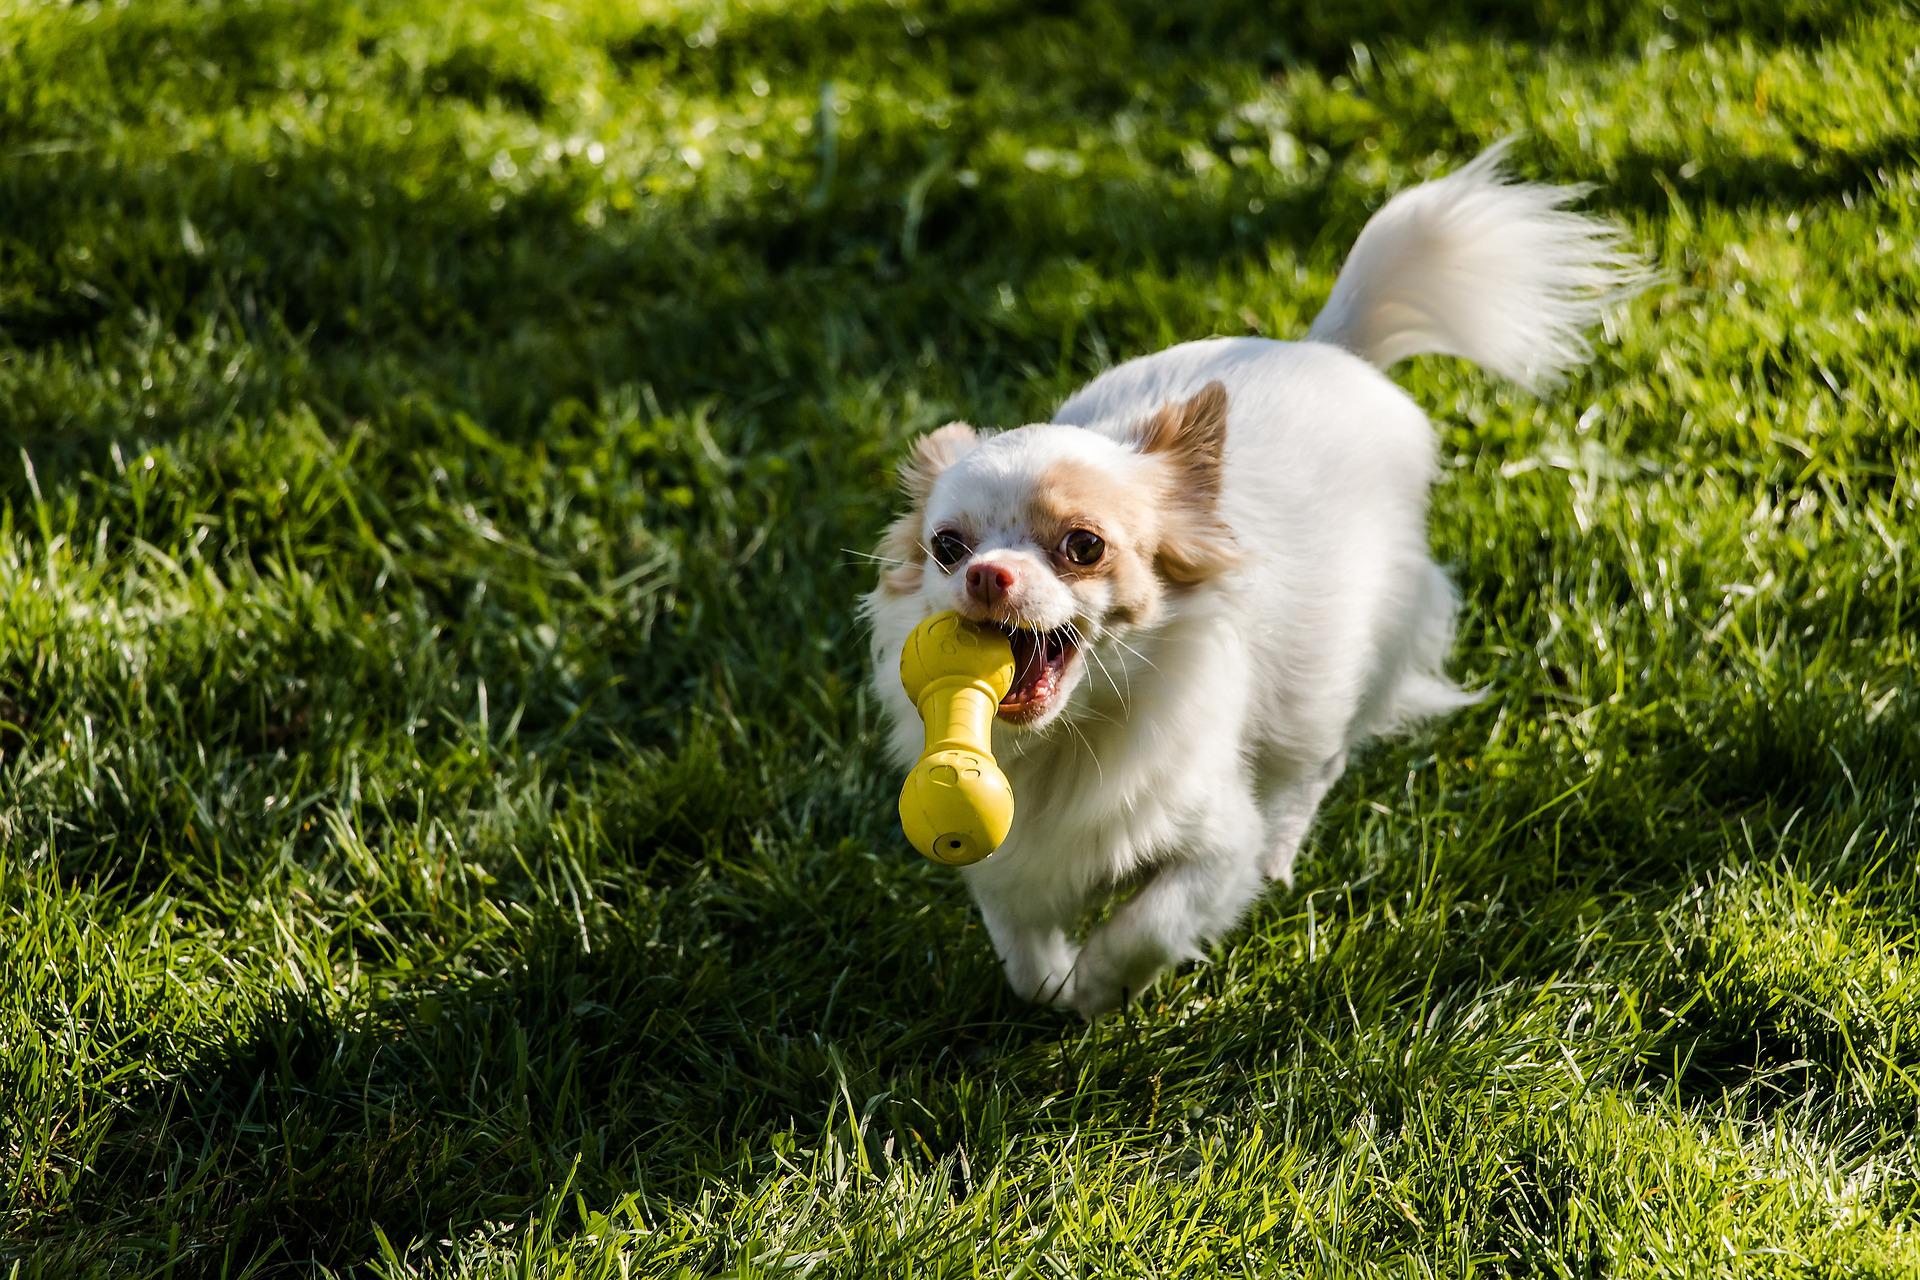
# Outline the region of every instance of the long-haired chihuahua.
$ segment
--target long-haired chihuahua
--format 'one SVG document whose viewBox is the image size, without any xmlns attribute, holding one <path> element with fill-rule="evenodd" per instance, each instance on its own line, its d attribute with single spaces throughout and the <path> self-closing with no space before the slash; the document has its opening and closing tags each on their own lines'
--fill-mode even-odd
<svg viewBox="0 0 1920 1280">
<path fill-rule="evenodd" d="M 1356 746 L 1472 701 L 1444 672 L 1457 612 L 1455 590 L 1426 547 L 1427 495 L 1438 465 L 1428 418 L 1381 370 L 1417 353 L 1455 354 L 1534 389 L 1591 355 L 1582 331 L 1648 277 L 1615 228 L 1567 208 L 1580 190 L 1510 181 L 1497 146 L 1457 173 L 1398 194 L 1368 222 L 1304 342 L 1222 337 L 1188 343 L 1111 368 L 1073 395 L 1044 423 L 991 432 L 954 422 L 920 439 L 899 471 L 909 509 L 888 528 L 879 550 L 887 565 L 864 605 L 872 626 L 872 679 L 892 722 L 891 746 L 904 766 L 918 756 L 923 732 L 896 674 L 904 638 L 930 612 L 950 609 L 1007 631 L 1018 673 L 999 710 L 992 743 L 1018 798 L 1012 831 L 998 852 L 963 872 L 1014 990 L 1094 1017 L 1144 990 L 1168 965 L 1194 957 L 1237 920 L 1268 879 L 1287 880 L 1318 806 Z M 1070 931 L 1095 900 L 1133 884 L 1139 888 L 1077 945 Z"/>
</svg>

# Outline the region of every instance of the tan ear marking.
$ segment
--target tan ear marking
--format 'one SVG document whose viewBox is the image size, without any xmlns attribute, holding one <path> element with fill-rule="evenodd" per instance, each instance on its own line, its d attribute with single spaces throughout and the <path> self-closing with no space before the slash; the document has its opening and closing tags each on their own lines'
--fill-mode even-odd
<svg viewBox="0 0 1920 1280">
<path fill-rule="evenodd" d="M 938 475 L 978 444 L 978 435 L 969 424 L 954 421 L 916 440 L 909 455 L 900 465 L 897 475 L 902 491 L 917 504 L 925 502 Z"/>
<path fill-rule="evenodd" d="M 880 575 L 880 588 L 895 595 L 907 595 L 919 588 L 923 574 L 923 549 L 920 543 L 921 511 L 939 475 L 978 443 L 978 434 L 966 423 L 953 421 L 917 439 L 897 470 L 898 483 L 913 507 L 890 524 L 879 545 L 878 556 L 892 563 Z"/>
<path fill-rule="evenodd" d="M 883 535 L 875 554 L 885 563 L 879 576 L 880 588 L 890 594 L 900 596 L 909 595 L 920 588 L 923 573 L 922 552 L 919 541 L 920 514 L 917 508 L 893 520 Z"/>
<path fill-rule="evenodd" d="M 1228 396 L 1223 383 L 1212 380 L 1190 399 L 1169 404 L 1135 428 L 1134 441 L 1142 453 L 1160 455 L 1184 472 L 1188 482 L 1202 487 L 1209 496 L 1217 492 L 1226 438 Z"/>
<path fill-rule="evenodd" d="M 1171 582 L 1189 584 L 1205 580 L 1232 567 L 1240 557 L 1231 531 L 1219 517 L 1217 509 L 1226 439 L 1228 396 L 1223 383 L 1213 380 L 1189 399 L 1167 405 L 1137 427 L 1133 437 L 1141 453 L 1163 460 L 1167 469 L 1166 521 L 1156 558 L 1161 574 Z"/>
<path fill-rule="evenodd" d="M 1240 552 L 1230 532 L 1219 521 L 1209 521 L 1206 525 L 1172 529 L 1159 547 L 1156 562 L 1161 574 L 1170 582 L 1189 585 L 1207 580 L 1234 567 L 1240 561 Z"/>
</svg>

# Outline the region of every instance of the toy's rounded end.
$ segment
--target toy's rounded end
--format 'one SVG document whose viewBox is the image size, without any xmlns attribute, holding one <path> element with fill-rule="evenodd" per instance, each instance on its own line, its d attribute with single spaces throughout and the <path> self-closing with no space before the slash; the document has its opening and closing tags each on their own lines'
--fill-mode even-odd
<svg viewBox="0 0 1920 1280">
<path fill-rule="evenodd" d="M 1009 781 L 990 759 L 968 751 L 950 750 L 932 753 L 918 763 L 902 787 L 899 809 L 903 830 L 914 847 L 929 860 L 949 866 L 966 866 L 987 857 L 1006 839 L 1013 817 L 1013 797 Z"/>
<path fill-rule="evenodd" d="M 958 676 L 982 682 L 994 690 L 995 701 L 1006 695 L 1016 673 L 1010 640 L 996 630 L 965 621 L 959 614 L 950 611 L 932 615 L 920 623 L 909 636 L 902 652 L 900 666 L 902 682 L 910 698 L 917 702 L 928 684 L 943 677 Z"/>
</svg>

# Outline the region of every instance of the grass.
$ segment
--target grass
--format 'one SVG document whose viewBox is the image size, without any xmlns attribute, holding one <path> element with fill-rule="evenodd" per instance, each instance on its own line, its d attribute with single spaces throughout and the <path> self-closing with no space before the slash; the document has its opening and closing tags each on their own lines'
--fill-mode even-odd
<svg viewBox="0 0 1920 1280">
<path fill-rule="evenodd" d="M 0 1275 L 74 1276 L 1867 1276 L 1920 1271 L 1920 581 L 1920 132 L 1916 10 L 1818 0 L 1260 3 L 611 0 L 70 5 L 11 2 L 0 22 Z M 1012 1001 L 954 876 L 912 857 L 897 832 L 853 610 L 904 441 L 947 418 L 1026 422 L 1103 365 L 1191 335 L 1302 332 L 1370 209 L 1518 127 L 1524 173 L 1591 184 L 1667 275 L 1612 326 L 1595 367 L 1543 402 L 1444 359 L 1399 371 L 1445 436 L 1433 536 L 1468 601 L 1455 669 L 1490 696 L 1441 728 L 1370 752 L 1329 801 L 1294 892 L 1274 892 L 1210 965 L 1182 972 L 1127 1017 L 1088 1028 Z"/>
</svg>

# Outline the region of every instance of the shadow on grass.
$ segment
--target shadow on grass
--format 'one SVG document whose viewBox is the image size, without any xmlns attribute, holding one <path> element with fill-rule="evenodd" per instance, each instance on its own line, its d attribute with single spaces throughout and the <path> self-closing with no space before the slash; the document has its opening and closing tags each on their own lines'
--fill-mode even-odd
<svg viewBox="0 0 1920 1280">
<path fill-rule="evenodd" d="M 766 1162 L 776 1132 L 825 1143 L 847 1100 L 869 1107 L 869 1142 L 942 1153 L 967 1140 L 976 1117 L 965 1114 L 994 1089 L 1035 1087 L 1022 1050 L 1060 1035 L 1060 1020 L 1014 1009 L 972 944 L 875 974 L 845 935 L 782 918 L 782 950 L 829 957 L 830 983 L 785 989 L 768 980 L 763 957 L 733 958 L 707 934 L 702 951 L 664 949 L 657 935 L 544 931 L 526 942 L 523 961 L 506 977 L 445 985 L 344 1013 L 291 997 L 258 1018 L 242 1038 L 195 1052 L 134 1092 L 62 1211 L 34 1243 L 41 1264 L 139 1269 L 175 1251 L 188 1274 L 223 1257 L 266 1261 L 270 1269 L 353 1265 L 374 1253 L 374 1229 L 403 1244 L 520 1218 L 552 1187 L 569 1181 L 591 1198 L 642 1187 L 657 1206 L 695 1198 L 715 1174 L 741 1175 Z M 930 1032 L 923 1015 L 928 1001 L 940 1001 L 953 1015 Z M 158 1220 L 174 1224 L 175 1240 L 144 1238 Z"/>
<path fill-rule="evenodd" d="M 513 944 L 516 965 L 501 977 L 431 983 L 360 1009 L 289 997 L 232 1039 L 172 1059 L 160 1046 L 60 1211 L 28 1239 L 50 1264 L 142 1265 L 183 1246 L 191 1259 L 269 1258 L 271 1267 L 349 1266 L 371 1255 L 376 1227 L 402 1246 L 522 1220 L 551 1188 L 569 1182 L 593 1204 L 639 1189 L 653 1210 L 670 1214 L 713 1188 L 752 1185 L 776 1171 L 775 1151 L 859 1144 L 877 1168 L 894 1152 L 990 1154 L 1017 1136 L 1069 1131 L 1077 1118 L 1152 1126 L 1160 1093 L 1202 1088 L 1217 1108 L 1269 1094 L 1273 1055 L 1351 1020 L 1366 1029 L 1359 1042 L 1329 1045 L 1304 1130 L 1334 1141 L 1358 1114 L 1387 1133 L 1417 1115 L 1435 1080 L 1501 1068 L 1500 1009 L 1523 1011 L 1600 932 L 1657 936 L 1660 913 L 1712 871 L 1737 810 L 1766 827 L 1826 789 L 1855 784 L 1889 797 L 1912 766 L 1913 735 L 1891 726 L 1872 741 L 1889 754 L 1871 775 L 1850 775 L 1837 754 L 1716 758 L 1698 736 L 1672 727 L 1637 753 L 1695 782 L 1699 801 L 1684 814 L 1648 815 L 1626 767 L 1562 809 L 1545 804 L 1569 778 L 1521 779 L 1491 795 L 1474 825 L 1500 834 L 1425 885 L 1412 866 L 1357 878 L 1320 917 L 1321 936 L 1351 939 L 1337 964 L 1270 958 L 1263 1002 L 1205 1009 L 1188 989 L 1088 1036 L 1071 1019 L 1026 1008 L 1008 996 L 957 886 L 944 876 L 891 897 L 863 864 L 764 873 L 707 852 L 698 814 L 648 837 L 677 845 L 681 870 L 707 867 L 725 892 L 693 895 L 670 867 L 621 908 L 625 923 L 543 920 Z M 1650 949 L 1646 1006 L 1686 1015 L 1596 1051 L 1615 1063 L 1601 1084 L 1669 1090 L 1683 1103 L 1735 1098 L 1755 1114 L 1784 1107 L 1856 1069 L 1856 1049 L 1816 1006 L 1793 1002 L 1703 953 L 1675 958 Z M 871 946 L 879 917 L 905 909 L 926 945 Z M 1385 797 L 1400 766 L 1363 769 L 1349 785 Z M 827 827 L 848 825 L 852 794 L 828 803 Z M 1745 740 L 1755 727 L 1722 720 L 1717 732 Z M 160 1220 L 176 1225 L 177 1240 L 143 1237 Z M 1555 1164 L 1537 1171 L 1549 1191 L 1566 1173 Z M 1551 1211 L 1546 1191 L 1513 1212 Z M 1538 851 L 1563 846 L 1574 853 L 1557 866 Z M 1801 742 L 1803 725 L 1785 723 L 1781 742 Z M 1385 1054 L 1378 1037 L 1411 1037 Z M 1042 1102 L 1068 1099 L 1060 1120 Z"/>
<path fill-rule="evenodd" d="M 1056 119 L 960 116 L 937 132 L 912 115 L 874 113 L 836 181 L 757 193 L 741 208 L 679 192 L 589 226 L 580 216 L 597 191 L 592 165 L 574 159 L 518 189 L 478 180 L 460 156 L 432 169 L 394 138 L 363 136 L 249 163 L 216 153 L 182 153 L 130 171 L 85 149 L 16 158 L 0 182 L 0 223 L 19 239 L 14 286 L 0 301 L 0 334 L 16 351 L 84 350 L 157 324 L 185 341 L 206 325 L 299 355 L 297 370 L 241 382 L 239 397 L 153 393 L 76 424 L 67 405 L 13 405 L 12 422 L 50 487 L 98 468 L 112 442 L 158 438 L 310 398 L 341 423 L 376 411 L 400 389 L 424 390 L 514 439 L 536 437 L 556 400 L 600 401 L 610 387 L 645 383 L 668 411 L 704 397 L 754 398 L 775 383 L 853 378 L 898 366 L 912 339 L 1010 369 L 1058 359 L 1058 335 L 1008 331 L 1002 289 L 1058 262 L 1090 260 L 1108 272 L 1151 263 L 1173 271 L 1240 260 L 1259 270 L 1268 244 L 1343 245 L 1367 213 L 1366 200 L 1330 174 L 1279 186 L 1264 170 L 1170 191 L 1089 178 L 1066 189 L 1049 173 L 1006 170 L 971 188 L 953 179 L 989 135 L 1013 132 L 1044 142 Z M 1595 6 L 1417 4 L 1339 18 L 1231 2 L 1175 11 L 1149 4 L 1008 6 L 940 11 L 917 30 L 890 7 L 864 4 L 833 12 L 826 41 L 818 18 L 761 14 L 696 49 L 678 29 L 645 28 L 626 39 L 625 57 L 672 57 L 711 73 L 737 64 L 811 84 L 846 66 L 909 68 L 931 45 L 953 92 L 973 76 L 1035 92 L 1072 74 L 1080 112 L 1100 116 L 1122 108 L 1148 85 L 1171 89 L 1207 66 L 1345 66 L 1357 40 L 1446 33 L 1546 43 L 1585 29 L 1596 38 L 1647 5 Z M 1663 212 L 1677 196 L 1730 205 L 1798 202 L 1865 187 L 1884 166 L 1912 161 L 1912 138 L 1857 155 L 1817 154 L 1805 165 L 1721 159 L 1682 179 L 1689 157 L 1627 157 L 1606 199 Z M 786 336 L 816 329 L 824 290 L 857 339 L 835 355 Z M 1751 28 L 1743 5 L 1677 23 L 1702 36 Z M 1139 58 L 1074 58 L 1105 31 Z M 891 333 L 897 314 L 937 316 L 937 331 Z M 16 497 L 25 481 L 10 467 L 0 481 Z M 443 92 L 458 99 L 479 92 L 463 80 Z M 65 250 L 87 245 L 85 266 Z"/>
<path fill-rule="evenodd" d="M 1215 65 L 1243 63 L 1271 73 L 1306 67 L 1331 76 L 1351 68 L 1357 46 L 1487 40 L 1608 52 L 1640 50 L 1645 22 L 1656 21 L 1675 41 L 1700 42 L 1735 35 L 1766 45 L 1826 39 L 1858 11 L 1842 0 L 1785 9 L 1736 1 L 1676 10 L 1648 0 L 1404 0 L 1362 8 L 1224 0 L 1170 6 L 1150 0 L 1120 0 L 958 3 L 915 14 L 869 0 L 825 11 L 762 12 L 735 23 L 648 22 L 611 42 L 608 51 L 617 63 L 656 63 L 718 75 L 723 86 L 745 89 L 755 73 L 828 80 L 855 66 L 901 67 L 929 61 L 953 72 L 961 91 L 978 82 L 971 68 L 989 66 L 996 81 L 1032 90 L 1048 88 L 1060 71 L 1045 55 L 1050 37 L 1065 35 L 1087 41 L 1090 61 L 1105 59 L 1111 74 L 1083 105 L 1090 111 L 1124 105 L 1145 78 L 1168 63 L 1191 59 Z"/>
<path fill-rule="evenodd" d="M 1920 167 L 1920 134 L 1910 133 L 1878 141 L 1870 147 L 1847 151 L 1806 139 L 1806 157 L 1798 163 L 1774 158 L 1721 154 L 1705 156 L 1637 151 L 1621 158 L 1604 181 L 1607 203 L 1663 216 L 1678 206 L 1702 206 L 1734 210 L 1757 208 L 1800 210 L 1827 200 L 1870 197 L 1874 189 L 1889 182 L 1893 173 Z"/>
</svg>

